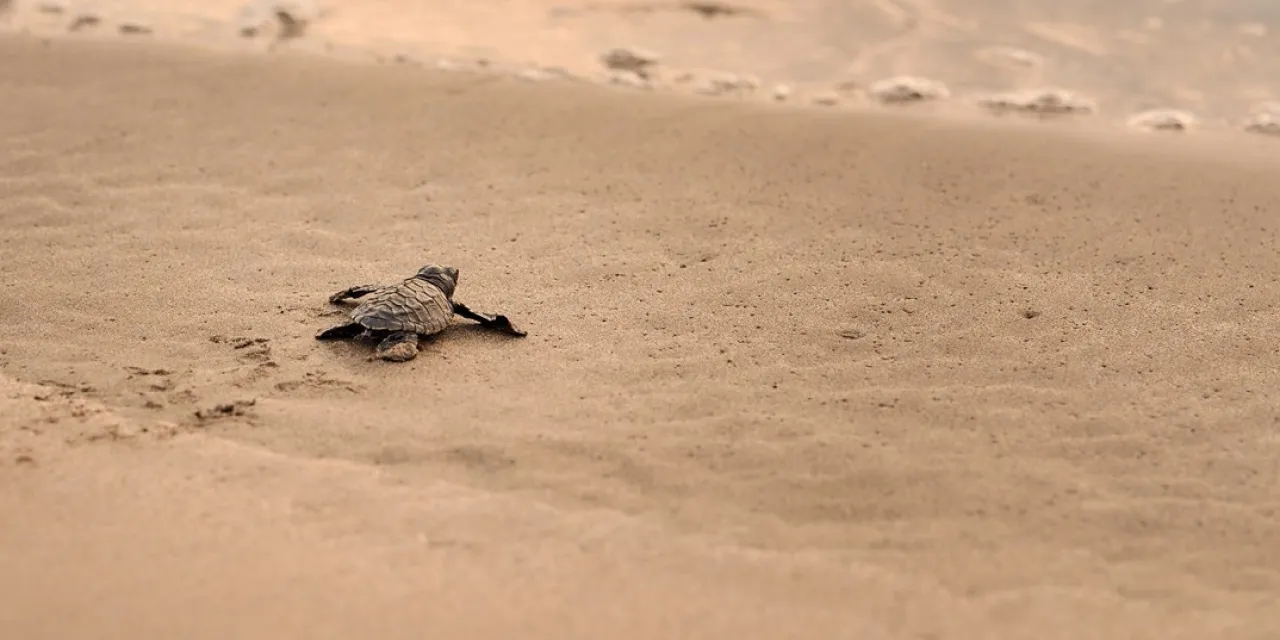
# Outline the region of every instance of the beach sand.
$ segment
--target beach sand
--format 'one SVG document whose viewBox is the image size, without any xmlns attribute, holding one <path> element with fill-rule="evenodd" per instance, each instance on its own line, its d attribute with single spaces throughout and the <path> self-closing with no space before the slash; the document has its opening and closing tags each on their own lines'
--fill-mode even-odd
<svg viewBox="0 0 1280 640">
<path fill-rule="evenodd" d="M 1271 638 L 1280 632 L 1280 273 L 1276 139 L 1230 130 L 1147 136 L 1092 116 L 1053 124 L 914 109 L 826 108 L 460 71 L 279 49 L 268 53 L 105 34 L 49 35 L 34 18 L 0 43 L 0 629 L 11 638 Z M 413 362 L 373 362 L 369 345 L 313 339 L 344 312 L 325 298 L 348 285 L 396 282 L 430 261 L 459 267 L 458 301 L 509 317 L 530 334 L 519 340 L 460 325 L 426 342 Z M 1221 113 L 1249 110 L 1239 98 Z"/>
</svg>

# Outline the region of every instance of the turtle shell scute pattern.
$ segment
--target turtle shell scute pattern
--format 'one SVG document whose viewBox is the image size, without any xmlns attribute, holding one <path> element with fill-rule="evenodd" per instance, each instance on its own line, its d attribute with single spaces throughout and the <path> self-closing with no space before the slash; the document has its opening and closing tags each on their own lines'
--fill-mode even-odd
<svg viewBox="0 0 1280 640">
<path fill-rule="evenodd" d="M 448 327 L 453 311 L 452 304 L 446 295 L 432 283 L 416 278 L 412 278 L 372 293 L 368 299 L 354 309 L 351 314 L 352 319 L 368 329 L 376 331 L 410 331 L 423 335 L 438 333 Z"/>
</svg>

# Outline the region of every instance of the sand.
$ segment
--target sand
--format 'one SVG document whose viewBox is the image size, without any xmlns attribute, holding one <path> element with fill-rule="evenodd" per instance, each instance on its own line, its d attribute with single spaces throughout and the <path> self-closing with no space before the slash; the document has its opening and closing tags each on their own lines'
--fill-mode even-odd
<svg viewBox="0 0 1280 640">
<path fill-rule="evenodd" d="M 1280 633 L 1280 402 L 1280 274 L 1276 140 L 1231 130 L 1139 135 L 1095 117 L 1061 123 L 949 116 L 927 110 L 826 108 L 464 72 L 278 49 L 269 53 L 110 35 L 48 36 L 35 27 L 0 37 L 0 549 L 0 629 L 13 638 L 1268 638 Z M 411 363 L 372 362 L 368 345 L 314 341 L 341 313 L 325 297 L 349 285 L 398 280 L 428 262 L 452 263 L 462 272 L 456 297 L 476 309 L 507 314 L 530 335 L 518 340 L 461 325 L 429 341 Z"/>
</svg>

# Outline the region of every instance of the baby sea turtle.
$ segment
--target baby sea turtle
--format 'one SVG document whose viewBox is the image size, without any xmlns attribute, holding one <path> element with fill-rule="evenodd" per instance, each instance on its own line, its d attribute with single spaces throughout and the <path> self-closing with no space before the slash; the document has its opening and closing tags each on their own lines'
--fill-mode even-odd
<svg viewBox="0 0 1280 640">
<path fill-rule="evenodd" d="M 448 327 L 454 314 L 479 322 L 484 327 L 522 338 L 527 333 L 513 326 L 506 316 L 477 313 L 452 299 L 458 278 L 458 271 L 455 267 L 431 264 L 423 267 L 413 276 L 393 285 L 356 285 L 330 296 L 329 301 L 334 304 L 372 294 L 369 298 L 350 312 L 350 320 L 321 331 L 315 338 L 322 340 L 368 337 L 378 340 L 376 356 L 386 360 L 400 362 L 411 360 L 417 355 L 419 337 L 439 333 Z"/>
</svg>

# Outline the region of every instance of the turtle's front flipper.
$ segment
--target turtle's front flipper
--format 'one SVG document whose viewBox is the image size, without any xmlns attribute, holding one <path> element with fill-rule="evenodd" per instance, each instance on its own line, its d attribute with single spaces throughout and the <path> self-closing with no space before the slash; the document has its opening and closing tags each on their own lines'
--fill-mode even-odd
<svg viewBox="0 0 1280 640">
<path fill-rule="evenodd" d="M 376 356 L 385 360 L 396 362 L 404 362 L 412 359 L 418 354 L 418 334 L 412 332 L 398 331 L 390 334 L 376 346 Z"/>
<path fill-rule="evenodd" d="M 316 339 L 324 340 L 354 338 L 364 331 L 364 327 L 357 323 L 350 322 L 333 326 L 322 331 L 316 335 Z"/>
<path fill-rule="evenodd" d="M 369 284 L 370 285 L 361 285 L 353 286 L 330 296 L 329 301 L 334 304 L 338 304 L 345 300 L 359 298 L 374 292 L 382 288 L 381 286 Z"/>
<path fill-rule="evenodd" d="M 483 327 L 519 337 L 527 336 L 526 332 L 513 326 L 505 315 L 497 315 L 483 314 L 472 311 L 464 304 L 454 301 L 453 310 L 455 314 L 480 323 Z"/>
</svg>

